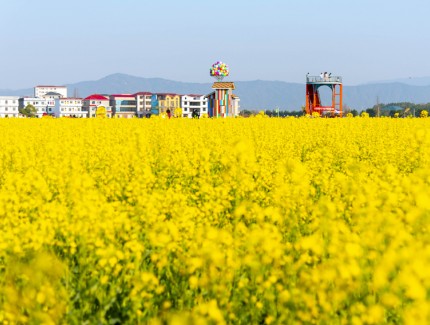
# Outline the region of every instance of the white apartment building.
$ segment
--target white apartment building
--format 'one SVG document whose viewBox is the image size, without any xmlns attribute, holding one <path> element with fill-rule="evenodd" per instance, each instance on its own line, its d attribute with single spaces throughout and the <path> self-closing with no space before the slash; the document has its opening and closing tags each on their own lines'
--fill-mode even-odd
<svg viewBox="0 0 430 325">
<path fill-rule="evenodd" d="M 37 111 L 37 117 L 41 117 L 48 114 L 49 115 L 53 114 L 54 109 L 55 105 L 55 100 L 53 99 L 38 98 L 32 97 L 25 97 L 23 98 L 19 98 L 19 108 L 24 108 L 28 105 L 31 105 L 35 107 Z"/>
<path fill-rule="evenodd" d="M 65 86 L 54 86 L 41 85 L 34 87 L 34 97 L 40 98 L 45 96 L 48 93 L 56 93 L 60 94 L 61 97 L 66 98 L 67 98 L 67 87 Z"/>
<path fill-rule="evenodd" d="M 194 110 L 201 116 L 208 113 L 208 104 L 207 99 L 204 95 L 190 94 L 188 95 L 182 95 L 181 98 L 181 105 L 183 116 L 183 117 L 187 117 L 191 118 Z"/>
<path fill-rule="evenodd" d="M 144 117 L 148 115 L 150 116 L 151 114 L 151 105 L 152 93 L 148 92 L 140 92 L 133 94 L 136 98 L 136 102 L 137 114 L 138 117 Z"/>
<path fill-rule="evenodd" d="M 61 98 L 59 99 L 55 99 L 54 115 L 57 117 L 76 117 L 81 118 L 87 117 L 87 112 L 83 111 L 82 104 L 82 98 Z"/>
<path fill-rule="evenodd" d="M 94 94 L 87 97 L 83 100 L 82 109 L 87 115 L 87 117 L 92 118 L 96 117 L 98 107 L 104 107 L 106 110 L 106 117 L 110 118 L 111 116 L 112 118 L 112 108 L 110 105 L 110 101 L 108 97 L 106 96 L 101 95 L 97 94 Z"/>
<path fill-rule="evenodd" d="M 18 117 L 19 115 L 19 110 L 18 112 L 19 104 L 19 97 L 15 96 L 0 96 L 0 117 Z"/>
</svg>

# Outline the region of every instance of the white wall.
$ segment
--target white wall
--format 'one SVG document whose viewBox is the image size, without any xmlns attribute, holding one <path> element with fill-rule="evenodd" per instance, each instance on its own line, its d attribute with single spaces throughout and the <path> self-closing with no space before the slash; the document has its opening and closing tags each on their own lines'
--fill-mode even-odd
<svg viewBox="0 0 430 325">
<path fill-rule="evenodd" d="M 152 95 L 145 95 L 139 94 L 141 95 L 136 95 L 136 99 L 137 115 L 140 117 L 145 116 L 146 112 L 151 110 L 151 99 Z"/>
<path fill-rule="evenodd" d="M 13 96 L 0 96 L 0 117 L 18 117 L 19 113 L 18 109 L 19 105 L 19 97 Z"/>
<path fill-rule="evenodd" d="M 202 116 L 202 114 L 207 114 L 208 112 L 208 107 L 207 98 L 204 98 L 206 97 L 202 95 L 200 96 L 196 96 L 184 95 L 182 96 L 181 97 L 181 105 L 183 116 L 192 117 L 192 113 L 194 109 L 198 109 L 197 110 L 200 116 Z"/>
<path fill-rule="evenodd" d="M 55 104 L 54 113 L 56 117 L 68 117 L 72 116 L 79 117 L 87 117 L 87 112 L 83 111 L 82 106 L 82 99 L 72 98 L 63 98 L 59 99 L 55 99 Z"/>
<path fill-rule="evenodd" d="M 240 98 L 238 97 L 234 97 L 232 100 L 232 112 L 233 116 L 239 116 L 240 110 Z"/>
</svg>

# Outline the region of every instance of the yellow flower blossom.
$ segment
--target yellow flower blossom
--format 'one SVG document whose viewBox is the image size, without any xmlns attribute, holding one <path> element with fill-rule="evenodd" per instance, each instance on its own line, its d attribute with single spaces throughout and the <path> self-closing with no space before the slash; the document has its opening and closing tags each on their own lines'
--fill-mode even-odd
<svg viewBox="0 0 430 325">
<path fill-rule="evenodd" d="M 281 119 L 113 119 L 91 120 L 45 119 L 0 119 L 2 134 L 0 148 L 0 323 L 19 324 L 108 323 L 149 324 L 389 324 L 430 324 L 430 236 L 430 123 L 430 119 L 375 119 L 366 117 L 354 119 L 295 118 Z M 32 135 L 23 142 L 22 134 Z"/>
</svg>

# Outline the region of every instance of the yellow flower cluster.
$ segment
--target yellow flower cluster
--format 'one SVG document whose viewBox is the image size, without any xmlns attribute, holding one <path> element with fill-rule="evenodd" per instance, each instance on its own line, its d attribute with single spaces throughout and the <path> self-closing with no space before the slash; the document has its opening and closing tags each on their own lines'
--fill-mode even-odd
<svg viewBox="0 0 430 325">
<path fill-rule="evenodd" d="M 430 119 L 326 119 L 288 118 L 284 119 L 126 119 L 87 120 L 51 119 L 1 120 L 0 163 L 0 324 L 116 324 L 429 324 L 430 317 Z"/>
</svg>

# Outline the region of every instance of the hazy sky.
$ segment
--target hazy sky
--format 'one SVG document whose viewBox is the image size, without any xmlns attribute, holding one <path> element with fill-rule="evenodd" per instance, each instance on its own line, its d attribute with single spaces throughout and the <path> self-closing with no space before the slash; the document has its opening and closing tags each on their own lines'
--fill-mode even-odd
<svg viewBox="0 0 430 325">
<path fill-rule="evenodd" d="M 0 0 L 2 16 L 0 20 L 0 89 L 15 89 L 32 87 L 37 84 L 60 84 L 99 79 L 109 74 L 118 72 L 144 77 L 159 77 L 186 82 L 211 82 L 209 67 L 218 59 L 230 65 L 231 75 L 230 80 L 278 80 L 290 82 L 304 82 L 306 73 L 317 75 L 324 70 L 343 77 L 347 86 L 378 80 L 430 76 L 430 1 L 426 0 L 241 0 L 177 0 L 84 0 L 65 1 L 57 0 Z"/>
</svg>

